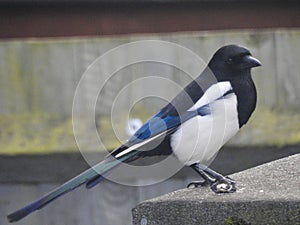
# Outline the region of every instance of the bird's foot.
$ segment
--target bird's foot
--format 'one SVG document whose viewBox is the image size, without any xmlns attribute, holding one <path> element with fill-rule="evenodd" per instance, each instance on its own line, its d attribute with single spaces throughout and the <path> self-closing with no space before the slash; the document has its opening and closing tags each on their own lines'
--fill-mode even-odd
<svg viewBox="0 0 300 225">
<path fill-rule="evenodd" d="M 204 182 L 208 184 L 209 184 L 212 191 L 216 193 L 232 193 L 236 191 L 235 181 L 228 177 L 223 176 L 223 175 L 218 173 L 207 167 L 206 167 L 199 163 L 196 163 L 190 166 L 205 180 L 205 182 L 201 181 L 200 183 L 202 187 Z M 192 186 L 196 187 L 200 186 L 198 182 L 193 182 L 187 187 Z"/>
<path fill-rule="evenodd" d="M 232 193 L 236 191 L 235 181 L 228 177 L 224 177 L 220 179 L 217 179 L 211 186 L 211 190 L 216 193 Z"/>
<path fill-rule="evenodd" d="M 205 186 L 209 185 L 209 182 L 208 182 L 204 180 L 202 181 L 194 181 L 188 184 L 187 187 L 188 188 L 196 188 Z"/>
</svg>

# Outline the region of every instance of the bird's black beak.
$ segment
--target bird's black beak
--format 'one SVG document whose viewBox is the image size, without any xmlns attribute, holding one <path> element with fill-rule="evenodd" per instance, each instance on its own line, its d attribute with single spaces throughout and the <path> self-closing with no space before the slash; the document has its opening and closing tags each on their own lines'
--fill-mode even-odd
<svg viewBox="0 0 300 225">
<path fill-rule="evenodd" d="M 242 67 L 246 69 L 246 68 L 250 68 L 257 67 L 262 65 L 261 62 L 257 59 L 250 55 L 247 55 L 243 57 Z"/>
</svg>

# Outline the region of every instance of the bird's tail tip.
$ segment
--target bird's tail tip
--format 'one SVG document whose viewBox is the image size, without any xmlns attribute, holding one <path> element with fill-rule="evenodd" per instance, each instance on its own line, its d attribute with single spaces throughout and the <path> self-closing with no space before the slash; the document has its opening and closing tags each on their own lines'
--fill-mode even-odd
<svg viewBox="0 0 300 225">
<path fill-rule="evenodd" d="M 24 208 L 18 210 L 8 215 L 7 214 L 7 219 L 9 223 L 13 223 L 18 221 L 25 217 L 33 211 L 28 207 L 24 207 Z"/>
<path fill-rule="evenodd" d="M 25 216 L 20 215 L 18 212 L 13 212 L 15 213 L 10 213 L 12 214 L 7 215 L 7 219 L 9 223 L 17 222 L 19 220 Z"/>
</svg>

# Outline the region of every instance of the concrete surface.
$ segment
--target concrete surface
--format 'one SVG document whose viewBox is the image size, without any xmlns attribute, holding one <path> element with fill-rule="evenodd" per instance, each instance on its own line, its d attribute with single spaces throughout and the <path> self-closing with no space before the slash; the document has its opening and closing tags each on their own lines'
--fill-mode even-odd
<svg viewBox="0 0 300 225">
<path fill-rule="evenodd" d="M 230 177 L 237 181 L 237 192 L 232 194 L 214 194 L 208 187 L 204 187 L 192 189 L 182 189 L 141 203 L 133 209 L 133 225 L 153 225 L 168 224 L 177 225 L 188 224 L 207 225 L 237 224 L 244 225 L 269 225 L 273 224 L 296 225 L 300 225 L 300 154 L 292 156 L 275 161 L 235 174 Z"/>
</svg>

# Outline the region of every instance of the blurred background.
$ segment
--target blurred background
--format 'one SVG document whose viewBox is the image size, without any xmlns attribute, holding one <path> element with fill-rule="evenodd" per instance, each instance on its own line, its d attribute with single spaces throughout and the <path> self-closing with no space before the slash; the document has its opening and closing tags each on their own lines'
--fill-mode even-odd
<svg viewBox="0 0 300 225">
<path fill-rule="evenodd" d="M 208 1 L 146 0 L 142 1 L 128 0 L 87 0 L 42 0 L 38 1 L 20 0 L 11 1 L 0 0 L 0 184 L 0 224 L 7 224 L 6 219 L 7 214 L 40 196 L 89 167 L 79 152 L 73 133 L 72 120 L 72 105 L 76 88 L 83 74 L 95 60 L 108 51 L 126 43 L 142 40 L 159 40 L 172 42 L 191 50 L 201 57 L 206 64 L 218 48 L 226 44 L 238 44 L 246 47 L 262 62 L 263 67 L 252 70 L 258 93 L 258 106 L 249 122 L 236 137 L 227 144 L 217 157 L 212 167 L 220 172 L 227 174 L 239 171 L 279 158 L 300 152 L 300 20 L 299 5 L 297 1 L 253 0 L 222 0 Z M 80 100 L 82 109 L 89 107 L 88 101 L 92 93 L 99 89 L 93 80 L 103 79 L 104 86 L 95 108 L 95 122 L 98 133 L 108 150 L 112 150 L 129 136 L 128 122 L 132 119 L 139 119 L 144 122 L 150 116 L 167 103 L 159 98 L 147 98 L 133 104 L 136 95 L 142 95 L 150 89 L 156 89 L 159 96 L 174 96 L 178 90 L 165 89 L 153 81 L 130 90 L 118 104 L 124 105 L 124 111 L 118 110 L 117 137 L 111 123 L 111 112 L 113 103 L 124 87 L 139 78 L 154 76 L 168 79 L 183 87 L 192 79 L 182 71 L 169 65 L 159 65 L 151 62 L 132 65 L 116 72 L 108 82 L 103 75 L 111 65 L 95 66 L 90 80 L 84 83 L 85 91 Z M 189 181 L 198 179 L 192 170 L 185 168 L 165 182 L 145 187 L 136 187 L 126 186 L 107 181 L 91 190 L 80 188 L 16 224 L 85 224 L 104 225 L 131 224 L 131 208 L 142 201 L 186 186 Z M 86 124 L 83 114 L 82 130 L 79 131 L 86 140 L 85 148 L 91 156 L 96 155 L 100 160 L 108 153 L 103 150 L 95 153 L 98 147 L 94 141 L 89 139 L 92 124 Z M 183 59 L 182 55 L 169 52 L 170 57 L 187 67 L 193 67 L 190 61 Z M 120 61 L 129 56 L 130 52 L 118 56 L 116 60 Z M 134 105 L 128 116 L 125 110 L 127 104 Z M 134 120 L 132 126 L 140 123 Z"/>
</svg>

